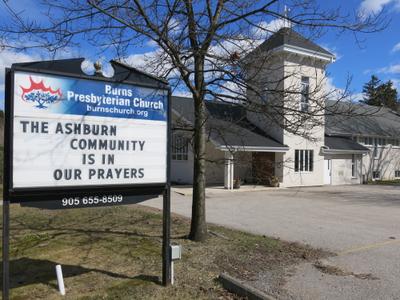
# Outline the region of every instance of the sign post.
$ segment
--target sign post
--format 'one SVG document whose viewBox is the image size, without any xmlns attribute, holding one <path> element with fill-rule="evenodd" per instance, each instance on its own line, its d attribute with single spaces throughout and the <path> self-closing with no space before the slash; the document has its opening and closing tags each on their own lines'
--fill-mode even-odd
<svg viewBox="0 0 400 300">
<path fill-rule="evenodd" d="M 115 61 L 111 61 L 114 71 L 113 78 L 107 78 L 98 73 L 93 76 L 85 75 L 81 70 L 82 59 L 72 59 L 55 61 L 15 64 L 6 73 L 5 126 L 5 154 L 3 222 L 3 299 L 7 299 L 8 287 L 8 202 L 51 209 L 108 206 L 136 203 L 157 195 L 163 195 L 163 284 L 168 285 L 171 279 L 169 246 L 170 228 L 170 92 L 167 82 Z"/>
<path fill-rule="evenodd" d="M 171 261 L 170 244 L 170 187 L 168 186 L 165 190 L 163 196 L 163 234 L 162 253 L 163 259 L 162 264 L 162 284 L 165 286 L 171 284 L 171 265 L 172 259 Z"/>
<path fill-rule="evenodd" d="M 9 167 L 9 152 L 6 150 L 7 144 L 10 140 L 10 119 L 5 118 L 4 127 L 4 149 L 3 178 L 3 207 L 2 242 L 2 262 L 3 282 L 2 299 L 7 300 L 9 299 L 9 290 L 10 286 L 9 271 L 9 227 L 10 222 L 9 203 L 9 199 L 4 191 L 9 188 L 9 181 L 5 179 L 5 175 Z M 5 76 L 5 99 L 10 99 L 12 86 L 11 81 L 11 71 L 8 69 L 6 69 Z M 5 100 L 5 111 L 10 110 L 10 101 Z"/>
<path fill-rule="evenodd" d="M 2 245 L 2 259 L 3 263 L 2 267 L 3 277 L 3 282 L 2 299 L 9 299 L 9 281 L 10 283 L 9 276 L 9 201 L 7 200 L 3 200 L 3 212 Z"/>
</svg>

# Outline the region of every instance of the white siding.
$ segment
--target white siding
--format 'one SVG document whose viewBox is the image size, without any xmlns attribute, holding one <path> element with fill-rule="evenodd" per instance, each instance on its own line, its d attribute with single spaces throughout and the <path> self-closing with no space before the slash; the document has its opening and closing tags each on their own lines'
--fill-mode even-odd
<svg viewBox="0 0 400 300">
<path fill-rule="evenodd" d="M 387 145 L 385 146 L 378 146 L 378 158 L 374 158 L 373 151 L 373 147 L 366 146 L 371 150 L 369 154 L 365 155 L 363 159 L 363 172 L 368 180 L 372 180 L 372 172 L 376 170 L 380 171 L 381 179 L 386 180 L 390 180 L 395 178 L 395 171 L 400 169 L 400 147 L 394 147 L 391 145 Z"/>
<path fill-rule="evenodd" d="M 362 182 L 361 165 L 361 159 L 362 155 L 356 155 L 356 159 L 357 163 L 356 162 L 357 170 L 356 177 L 352 177 L 352 154 L 346 155 L 325 155 L 325 159 L 331 159 L 331 184 L 334 185 L 355 184 L 359 184 Z"/>
</svg>

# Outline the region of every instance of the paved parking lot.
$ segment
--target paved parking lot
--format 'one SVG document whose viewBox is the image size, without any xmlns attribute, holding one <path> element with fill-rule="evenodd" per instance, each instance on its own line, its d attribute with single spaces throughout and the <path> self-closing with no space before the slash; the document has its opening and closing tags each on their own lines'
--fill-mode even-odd
<svg viewBox="0 0 400 300">
<path fill-rule="evenodd" d="M 400 187 L 390 186 L 370 186 L 343 186 L 281 189 L 268 191 L 233 193 L 229 192 L 210 195 L 207 200 L 207 221 L 254 233 L 278 237 L 285 240 L 305 243 L 332 251 L 339 255 L 327 259 L 322 263 L 340 268 L 345 275 L 334 275 L 323 273 L 311 265 L 301 265 L 293 276 L 288 277 L 285 288 L 294 299 L 400 299 Z M 172 206 L 173 212 L 190 217 L 191 205 L 191 198 L 173 193 Z M 143 203 L 150 206 L 159 207 L 160 201 L 155 199 Z M 354 276 L 354 274 L 368 274 L 371 276 Z"/>
</svg>

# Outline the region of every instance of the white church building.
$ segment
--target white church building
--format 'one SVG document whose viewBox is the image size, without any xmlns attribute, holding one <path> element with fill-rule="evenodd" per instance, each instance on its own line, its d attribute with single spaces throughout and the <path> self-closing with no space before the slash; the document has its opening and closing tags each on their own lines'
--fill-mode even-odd
<svg viewBox="0 0 400 300">
<path fill-rule="evenodd" d="M 208 134 L 207 151 L 207 171 L 206 176 L 208 185 L 223 185 L 227 188 L 233 188 L 234 182 L 239 181 L 245 184 L 279 185 L 284 187 L 353 184 L 358 184 L 371 180 L 384 180 L 400 178 L 400 115 L 386 108 L 373 107 L 362 104 L 339 103 L 325 99 L 323 88 L 314 93 L 320 93 L 323 104 L 318 118 L 318 124 L 308 129 L 305 120 L 303 134 L 297 134 L 281 125 L 291 120 L 292 116 L 281 115 L 273 121 L 267 116 L 242 105 L 211 101 L 206 101 L 208 118 L 206 126 Z M 262 65 L 257 59 L 261 57 L 268 57 L 268 62 L 257 76 L 267 79 L 260 83 L 255 82 L 253 86 L 267 87 L 273 83 L 283 90 L 289 90 L 295 85 L 301 90 L 297 95 L 290 97 L 282 93 L 276 95 L 266 92 L 258 101 L 253 90 L 246 96 L 256 104 L 260 101 L 271 101 L 279 107 L 295 107 L 301 113 L 306 114 L 317 106 L 307 97 L 316 87 L 325 85 L 325 67 L 336 59 L 334 55 L 304 37 L 290 28 L 283 28 L 269 38 L 252 53 L 246 59 L 251 73 L 252 65 Z M 172 96 L 173 127 L 171 179 L 174 184 L 191 184 L 193 180 L 193 154 L 191 148 L 191 131 L 185 130 L 194 124 L 194 113 L 193 100 L 189 98 Z"/>
</svg>

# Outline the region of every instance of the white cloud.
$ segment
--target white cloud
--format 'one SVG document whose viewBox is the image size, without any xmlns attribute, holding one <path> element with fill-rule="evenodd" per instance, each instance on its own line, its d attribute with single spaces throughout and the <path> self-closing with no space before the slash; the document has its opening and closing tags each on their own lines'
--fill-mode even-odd
<svg viewBox="0 0 400 300">
<path fill-rule="evenodd" d="M 352 92 L 336 86 L 333 81 L 333 77 L 326 77 L 325 80 L 326 93 L 326 97 L 330 100 L 339 101 L 343 101 L 358 102 L 363 99 L 363 94 L 361 93 Z"/>
<path fill-rule="evenodd" d="M 351 97 L 352 99 L 352 101 L 354 101 L 358 102 L 364 99 L 364 97 L 363 93 L 359 92 L 361 93 L 353 93 Z"/>
<path fill-rule="evenodd" d="M 264 40 L 271 34 L 276 32 L 280 29 L 284 27 L 291 27 L 290 21 L 279 18 L 275 18 L 277 19 L 274 19 L 269 22 L 260 22 L 257 26 L 253 31 L 255 40 L 256 39 Z"/>
<path fill-rule="evenodd" d="M 400 93 L 400 79 L 391 79 L 391 81 L 392 81 L 395 88 L 397 89 L 398 93 Z"/>
<path fill-rule="evenodd" d="M 398 9 L 400 6 L 400 0 L 363 0 L 360 5 L 359 8 L 359 13 L 363 16 L 367 16 L 373 14 L 377 14 L 381 12 L 385 5 L 394 4 Z"/>
<path fill-rule="evenodd" d="M 4 105 L 4 94 L 5 76 L 4 72 L 5 68 L 11 67 L 11 65 L 15 63 L 28 62 L 38 60 L 41 58 L 37 55 L 30 55 L 25 53 L 10 51 L 12 50 L 4 50 L 0 52 L 0 100 L 1 98 L 0 105 L 0 109 L 3 109 Z"/>
<path fill-rule="evenodd" d="M 384 67 L 378 70 L 378 73 L 393 74 L 399 74 L 400 72 L 400 64 L 396 64 L 385 67 Z"/>
<path fill-rule="evenodd" d="M 142 70 L 155 76 L 171 79 L 181 77 L 178 71 L 173 65 L 170 58 L 161 48 L 157 48 L 157 49 L 143 53 L 137 54 L 133 54 L 123 59 L 123 62 L 134 67 Z"/>
<path fill-rule="evenodd" d="M 171 35 L 179 34 L 182 30 L 182 27 L 180 22 L 175 18 L 171 18 L 168 23 L 168 28 L 169 32 L 167 32 Z"/>
<path fill-rule="evenodd" d="M 146 42 L 146 46 L 151 47 L 157 47 L 158 46 L 157 42 L 156 42 L 153 40 L 149 40 Z"/>
<path fill-rule="evenodd" d="M 257 24 L 257 26 L 253 27 L 249 35 L 240 35 L 234 38 L 226 39 L 221 41 L 217 44 L 209 48 L 210 55 L 217 56 L 221 58 L 227 57 L 236 51 L 241 57 L 243 57 L 262 43 L 271 35 L 276 32 L 280 29 L 284 27 L 289 27 L 291 26 L 289 21 L 279 18 L 277 18 L 267 22 L 264 21 Z"/>
<path fill-rule="evenodd" d="M 173 92 L 173 96 L 181 97 L 185 97 L 192 98 L 193 96 L 191 92 L 184 90 L 174 90 Z"/>
<path fill-rule="evenodd" d="M 329 99 L 332 100 L 336 100 L 341 99 L 345 91 L 343 89 L 339 88 L 334 84 L 333 79 L 332 77 L 326 77 L 324 81 L 325 81 L 326 94 Z"/>
<path fill-rule="evenodd" d="M 327 89 L 330 90 L 335 89 L 336 87 L 333 82 L 333 78 L 331 77 L 326 77 L 326 79 L 325 84 Z"/>
<path fill-rule="evenodd" d="M 4 50 L 0 52 L 0 69 L 3 70 L 7 67 L 12 67 L 10 66 L 14 63 L 29 62 L 39 59 L 39 56 L 26 54 L 24 53 L 20 53 L 9 50 Z M 4 73 L 0 71 L 0 78 L 4 80 Z"/>
<path fill-rule="evenodd" d="M 392 48 L 391 52 L 395 52 L 400 51 L 400 42 L 398 43 Z"/>
</svg>

